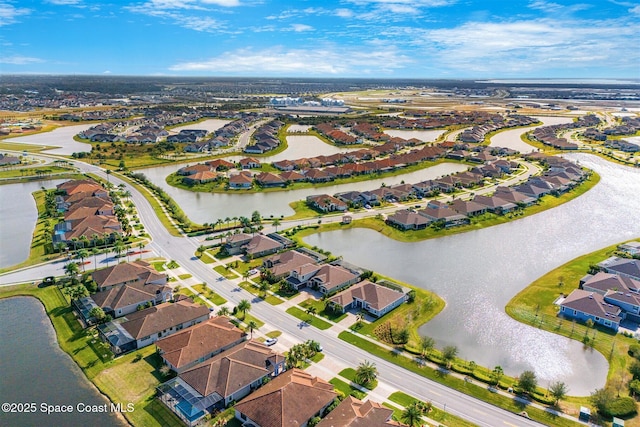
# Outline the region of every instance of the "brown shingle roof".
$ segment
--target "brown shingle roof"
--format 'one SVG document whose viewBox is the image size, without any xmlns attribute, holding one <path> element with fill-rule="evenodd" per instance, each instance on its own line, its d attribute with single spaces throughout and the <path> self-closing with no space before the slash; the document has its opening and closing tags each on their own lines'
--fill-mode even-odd
<svg viewBox="0 0 640 427">
<path fill-rule="evenodd" d="M 378 403 L 370 400 L 364 402 L 351 396 L 347 396 L 344 400 L 325 417 L 316 427 L 377 427 L 400 426 L 396 421 L 391 420 L 392 410 L 384 407 Z"/>
<path fill-rule="evenodd" d="M 332 402 L 337 395 L 333 390 L 333 386 L 327 382 L 298 369 L 293 369 L 282 374 L 235 405 L 235 409 L 263 427 L 298 427 L 309 421 L 313 416 Z"/>
<path fill-rule="evenodd" d="M 194 321 L 203 316 L 208 316 L 209 311 L 207 307 L 195 303 L 189 299 L 184 299 L 173 303 L 165 303 L 139 311 L 126 316 L 125 320 L 121 325 L 134 339 L 139 339 L 165 330 L 190 321 Z"/>
<path fill-rule="evenodd" d="M 246 333 L 241 330 L 231 323 L 227 317 L 222 316 L 218 316 L 209 319 L 205 322 L 200 323 L 157 341 L 156 345 L 161 352 L 164 359 L 165 359 L 178 369 L 209 354 L 214 353 L 246 337 Z"/>
<path fill-rule="evenodd" d="M 143 283 L 149 283 L 158 281 L 166 278 L 166 274 L 159 273 L 149 264 L 141 260 L 137 261 L 117 264 L 111 267 L 99 270 L 92 273 L 92 278 L 100 288 L 108 287 L 125 283 L 131 283 L 139 281 Z"/>
<path fill-rule="evenodd" d="M 283 362 L 285 358 L 263 344 L 255 341 L 247 341 L 232 348 L 184 372 L 179 375 L 182 379 L 202 395 L 207 396 L 215 392 L 222 397 L 226 397 L 267 375 L 274 370 L 276 364 Z"/>
<path fill-rule="evenodd" d="M 376 310 L 380 310 L 385 307 L 396 301 L 405 295 L 403 293 L 375 283 L 365 280 L 341 292 L 330 298 L 330 301 L 338 304 L 342 306 L 349 304 L 356 298 L 367 302 L 370 306 Z"/>
<path fill-rule="evenodd" d="M 168 292 L 172 289 L 167 286 L 152 284 L 147 284 L 141 281 L 132 284 L 128 284 L 111 288 L 108 290 L 93 294 L 92 298 L 97 305 L 102 308 L 108 307 L 114 310 L 121 308 L 155 299 L 158 294 Z"/>
</svg>

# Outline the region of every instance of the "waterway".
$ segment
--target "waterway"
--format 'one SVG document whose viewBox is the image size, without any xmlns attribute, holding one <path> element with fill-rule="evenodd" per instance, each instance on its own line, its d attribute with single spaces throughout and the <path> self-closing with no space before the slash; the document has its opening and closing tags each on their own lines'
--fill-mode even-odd
<svg viewBox="0 0 640 427">
<path fill-rule="evenodd" d="M 56 340 L 55 332 L 40 302 L 32 297 L 19 297 L 0 300 L 0 343 L 0 370 L 2 377 L 0 384 L 0 403 L 36 403 L 36 413 L 8 413 L 0 410 L 0 426 L 123 426 L 127 424 L 113 413 L 93 413 L 79 412 L 79 405 L 106 405 L 109 409 L 109 402 L 86 378 L 83 373 L 67 354 L 60 349 Z M 50 405 L 71 405 L 72 412 L 51 414 L 41 411 L 41 404 Z"/>
<path fill-rule="evenodd" d="M 84 124 L 82 125 L 67 126 L 55 129 L 50 132 L 45 132 L 37 134 L 7 139 L 6 138 L 5 142 L 21 143 L 33 145 L 50 146 L 61 147 L 43 151 L 43 153 L 61 155 L 70 155 L 75 152 L 91 152 L 91 144 L 74 141 L 73 137 L 82 131 L 96 125 L 94 124 Z"/>
<path fill-rule="evenodd" d="M 456 172 L 466 170 L 468 166 L 460 163 L 442 163 L 429 168 L 405 174 L 362 182 L 334 185 L 324 187 L 262 193 L 247 193 L 237 192 L 215 193 L 204 193 L 194 192 L 173 187 L 166 183 L 166 177 L 181 167 L 176 165 L 144 169 L 138 171 L 145 174 L 152 182 L 161 187 L 174 199 L 191 220 L 197 223 L 210 222 L 228 217 L 239 216 L 250 216 L 253 211 L 258 210 L 264 216 L 274 215 L 275 217 L 292 215 L 294 211 L 290 208 L 289 203 L 305 199 L 308 195 L 319 194 L 334 194 L 338 192 L 357 190 L 361 191 L 379 188 L 382 184 L 389 185 L 399 184 L 403 181 L 409 183 L 432 179 Z"/>
<path fill-rule="evenodd" d="M 542 122 L 542 125 L 520 128 L 511 129 L 500 132 L 491 137 L 490 146 L 510 148 L 520 152 L 521 153 L 529 153 L 537 150 L 538 149 L 522 141 L 521 135 L 536 127 L 570 123 L 574 120 L 570 117 L 551 117 L 547 116 L 537 117 L 533 117 Z"/>
<path fill-rule="evenodd" d="M 585 350 L 581 343 L 524 325 L 506 315 L 503 308 L 511 298 L 533 281 L 547 272 L 581 255 L 640 235 L 640 196 L 640 170 L 618 165 L 588 154 L 573 154 L 565 156 L 599 173 L 602 178 L 598 185 L 581 197 L 553 209 L 508 223 L 476 231 L 413 243 L 400 243 L 368 229 L 350 229 L 309 236 L 305 241 L 341 256 L 347 261 L 435 292 L 446 300 L 446 308 L 435 319 L 420 328 L 420 333 L 434 338 L 439 348 L 448 345 L 457 345 L 460 357 L 490 367 L 501 365 L 507 374 L 516 375 L 527 369 L 534 369 L 541 385 L 558 380 L 567 383 L 571 395 L 586 395 L 605 383 L 608 366 L 603 355 L 589 349 Z"/>
<path fill-rule="evenodd" d="M 52 188 L 66 180 L 45 180 L 5 185 L 0 185 L 0 200 L 4 201 L 0 206 L 0 268 L 5 268 L 23 262 L 29 255 L 31 240 L 38 216 L 35 201 L 31 193 L 44 187 L 48 189 Z"/>
</svg>

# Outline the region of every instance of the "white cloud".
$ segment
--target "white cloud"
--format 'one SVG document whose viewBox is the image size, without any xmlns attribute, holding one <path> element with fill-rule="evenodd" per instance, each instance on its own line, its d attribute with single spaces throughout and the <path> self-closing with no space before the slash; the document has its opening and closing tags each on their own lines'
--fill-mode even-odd
<svg viewBox="0 0 640 427">
<path fill-rule="evenodd" d="M 352 10 L 344 8 L 340 8 L 335 10 L 335 15 L 342 18 L 350 18 L 354 16 L 354 12 Z"/>
<path fill-rule="evenodd" d="M 37 58 L 21 56 L 17 56 L 3 57 L 0 56 L 0 63 L 15 65 L 25 65 L 35 63 L 40 63 L 44 62 L 44 60 Z"/>
<path fill-rule="evenodd" d="M 81 4 L 82 0 L 47 0 L 47 4 L 48 3 L 56 5 L 77 5 Z"/>
<path fill-rule="evenodd" d="M 30 14 L 31 10 L 27 8 L 17 8 L 10 4 L 6 2 L 0 2 L 0 26 L 9 25 L 18 22 L 17 17 Z"/>
<path fill-rule="evenodd" d="M 624 66 L 640 60 L 640 53 L 635 46 L 630 46 L 629 40 L 638 39 L 640 29 L 617 21 L 574 21 L 548 19 L 502 22 L 469 22 L 458 27 L 449 29 L 427 30 L 423 33 L 424 50 L 435 57 L 441 66 L 460 71 L 492 72 L 497 75 L 512 72 L 529 72 L 548 69 L 578 69 L 601 66 L 606 63 L 613 67 Z"/>
<path fill-rule="evenodd" d="M 629 9 L 629 13 L 633 15 L 640 16 L 640 5 L 633 7 Z"/>
<path fill-rule="evenodd" d="M 315 29 L 314 28 L 308 25 L 304 24 L 292 24 L 291 29 L 295 32 L 301 32 L 312 31 Z"/>
<path fill-rule="evenodd" d="M 315 50 L 305 49 L 286 49 L 279 47 L 263 50 L 255 50 L 248 48 L 224 53 L 217 57 L 203 61 L 180 63 L 170 67 L 170 71 L 203 73 L 212 73 L 220 75 L 257 75 L 274 74 L 286 76 L 296 75 L 315 76 L 332 75 L 339 76 L 354 76 L 370 74 L 390 74 L 393 70 L 403 68 L 412 61 L 404 55 L 399 54 L 394 47 L 383 46 L 377 49 L 366 48 L 360 49 L 336 49 L 329 47 Z"/>
</svg>

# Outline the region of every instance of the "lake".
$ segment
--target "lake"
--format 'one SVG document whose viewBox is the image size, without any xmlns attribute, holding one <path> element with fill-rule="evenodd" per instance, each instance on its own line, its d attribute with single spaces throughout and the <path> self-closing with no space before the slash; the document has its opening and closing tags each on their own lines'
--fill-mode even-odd
<svg viewBox="0 0 640 427">
<path fill-rule="evenodd" d="M 438 348 L 448 345 L 457 345 L 460 357 L 488 367 L 501 365 L 507 374 L 516 375 L 527 369 L 534 369 L 541 385 L 558 380 L 568 384 L 572 395 L 586 395 L 605 383 L 608 366 L 603 356 L 593 350 L 584 350 L 581 343 L 524 325 L 506 315 L 503 308 L 511 298 L 533 281 L 547 272 L 579 256 L 612 244 L 640 236 L 640 196 L 640 170 L 608 162 L 600 158 L 584 154 L 572 154 L 565 156 L 599 173 L 602 178 L 600 183 L 586 194 L 556 208 L 508 223 L 476 231 L 413 243 L 397 242 L 369 229 L 354 229 L 337 231 L 308 236 L 305 241 L 341 256 L 347 261 L 432 291 L 444 298 L 448 306 L 435 319 L 420 328 L 420 333 L 435 338 Z"/>
<path fill-rule="evenodd" d="M 0 268 L 5 268 L 23 262 L 29 255 L 31 240 L 38 216 L 35 201 L 31 193 L 44 187 L 50 189 L 67 180 L 43 180 L 12 184 L 0 185 L 0 199 L 6 202 L 0 204 L 0 234 L 1 238 L 0 249 Z"/>
<path fill-rule="evenodd" d="M 124 426 L 128 424 L 112 413 L 91 413 L 79 412 L 77 404 L 94 405 L 108 405 L 109 401 L 88 381 L 80 369 L 67 354 L 62 351 L 57 344 L 55 332 L 41 304 L 37 299 L 29 297 L 18 297 L 0 300 L 0 343 L 0 370 L 2 377 L 0 384 L 0 403 L 36 403 L 37 412 L 33 413 L 6 413 L 0 410 L 0 425 L 7 426 Z M 40 411 L 42 404 L 57 405 L 72 405 L 72 413 L 47 414 Z"/>
</svg>

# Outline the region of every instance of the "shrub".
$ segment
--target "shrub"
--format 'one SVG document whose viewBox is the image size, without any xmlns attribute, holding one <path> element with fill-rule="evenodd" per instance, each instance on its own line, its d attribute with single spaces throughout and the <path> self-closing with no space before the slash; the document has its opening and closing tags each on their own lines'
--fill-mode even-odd
<svg viewBox="0 0 640 427">
<path fill-rule="evenodd" d="M 635 402 L 631 397 L 619 397 L 610 402 L 606 407 L 605 416 L 614 417 L 628 417 L 636 414 L 637 410 Z"/>
<path fill-rule="evenodd" d="M 640 360 L 640 345 L 638 344 L 632 344 L 629 346 L 628 353 L 630 356 Z"/>
</svg>

